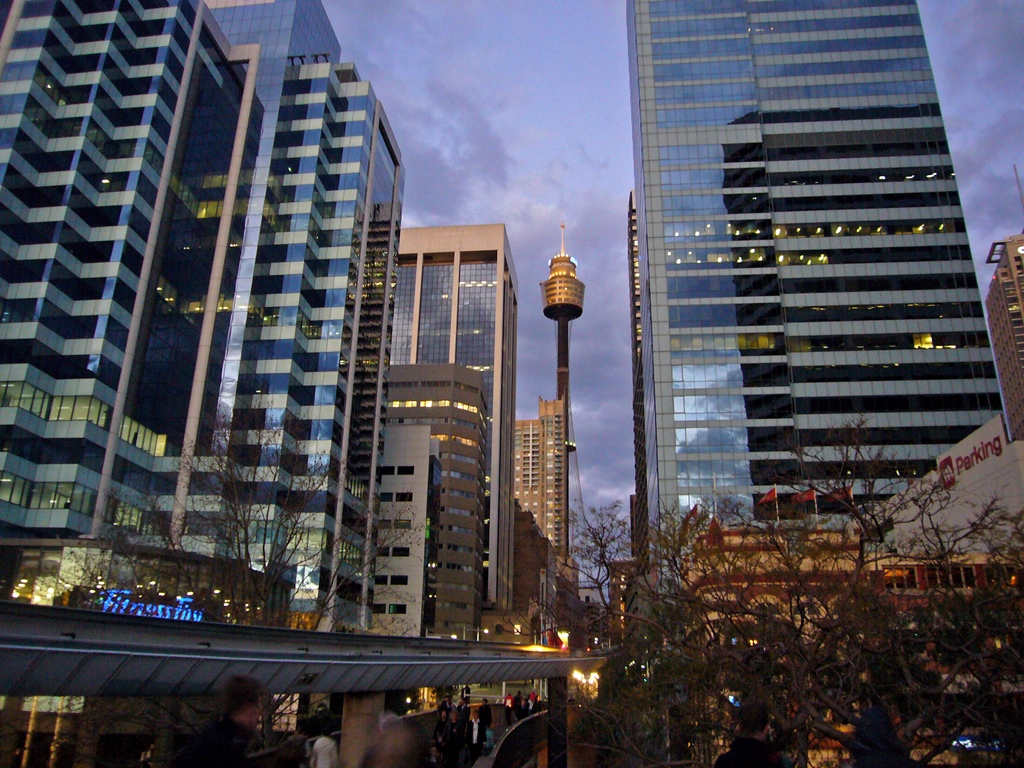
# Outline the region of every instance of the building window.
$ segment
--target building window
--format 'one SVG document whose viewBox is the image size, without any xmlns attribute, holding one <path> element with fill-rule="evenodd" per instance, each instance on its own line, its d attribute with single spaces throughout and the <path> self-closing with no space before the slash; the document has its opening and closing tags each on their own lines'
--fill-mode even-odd
<svg viewBox="0 0 1024 768">
<path fill-rule="evenodd" d="M 388 607 L 388 614 L 406 614 L 406 604 L 389 604 Z"/>
<path fill-rule="evenodd" d="M 412 492 L 396 492 L 395 495 L 395 502 L 413 502 L 413 496 Z"/>
<path fill-rule="evenodd" d="M 403 466 L 401 465 L 397 467 L 397 475 L 413 475 L 415 472 L 415 466 Z"/>
<path fill-rule="evenodd" d="M 410 547 L 396 547 L 391 548 L 391 555 L 394 557 L 408 557 L 410 554 Z"/>
<path fill-rule="evenodd" d="M 393 499 L 393 492 L 380 492 L 380 502 L 391 502 Z"/>
<path fill-rule="evenodd" d="M 391 578 L 391 585 L 408 585 L 409 579 L 407 575 L 393 575 Z"/>
<path fill-rule="evenodd" d="M 894 568 L 890 569 L 885 569 L 883 574 L 885 588 L 890 590 L 897 589 L 914 589 L 917 587 L 916 572 L 914 568 Z"/>
<path fill-rule="evenodd" d="M 372 609 L 374 614 L 381 614 L 385 613 L 385 608 L 386 608 L 385 604 L 379 603 L 374 603 Z"/>
<path fill-rule="evenodd" d="M 375 575 L 374 580 L 374 585 L 386 585 L 388 582 L 388 575 Z"/>
</svg>

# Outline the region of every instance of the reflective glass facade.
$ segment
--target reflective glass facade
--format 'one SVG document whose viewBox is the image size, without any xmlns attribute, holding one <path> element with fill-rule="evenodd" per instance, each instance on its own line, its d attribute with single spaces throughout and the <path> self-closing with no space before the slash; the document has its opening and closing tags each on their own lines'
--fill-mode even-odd
<svg viewBox="0 0 1024 768">
<path fill-rule="evenodd" d="M 0 300 L 6 309 L 0 324 L 0 358 L 4 396 L 0 456 L 7 493 L 0 492 L 0 529 L 63 536 L 97 533 L 103 524 L 128 522 L 142 532 L 155 527 L 153 496 L 172 496 L 189 413 L 210 432 L 216 416 L 216 388 L 226 349 L 226 324 L 239 267 L 239 251 L 262 108 L 251 92 L 249 51 L 232 51 L 204 10 L 186 2 L 48 2 L 16 3 L 6 21 L 13 45 L 0 53 Z M 194 374 L 199 368 L 214 371 L 209 387 L 195 387 Z M 107 495 L 120 501 L 108 506 L 103 500 Z"/>
<path fill-rule="evenodd" d="M 111 524 L 145 536 L 170 529 L 172 536 L 199 536 L 188 511 L 210 505 L 211 480 L 201 458 L 217 446 L 246 467 L 268 467 L 266 477 L 246 491 L 253 506 L 280 505 L 299 486 L 318 489 L 303 502 L 309 525 L 307 565 L 295 576 L 299 600 L 322 599 L 334 569 L 339 575 L 339 621 L 355 626 L 368 617 L 364 561 L 373 552 L 364 535 L 382 449 L 392 306 L 404 169 L 382 106 L 351 64 L 336 64 L 341 50 L 319 0 L 214 0 L 209 7 L 187 1 L 32 0 L 16 4 L 8 21 L 14 45 L 0 51 L 0 386 L 0 465 L 13 490 L 0 500 L 0 525 L 6 530 L 65 536 L 100 533 Z"/>
<path fill-rule="evenodd" d="M 1000 411 L 999 396 L 955 179 L 915 3 L 843 0 L 827 4 L 806 0 L 636 0 L 628 10 L 635 160 L 644 419 L 649 503 L 688 508 L 699 498 L 723 493 L 753 501 L 774 486 L 802 482 L 801 471 L 791 459 L 790 447 L 823 445 L 835 428 L 863 415 L 870 430 L 867 442 L 906 462 L 902 471 L 922 475 L 936 455 Z"/>
</svg>

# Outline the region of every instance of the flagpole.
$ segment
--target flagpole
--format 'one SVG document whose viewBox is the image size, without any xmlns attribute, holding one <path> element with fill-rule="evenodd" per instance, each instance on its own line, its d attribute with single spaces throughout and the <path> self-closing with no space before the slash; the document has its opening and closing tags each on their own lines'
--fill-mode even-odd
<svg viewBox="0 0 1024 768">
<path fill-rule="evenodd" d="M 777 489 L 777 485 L 773 485 L 774 499 L 775 504 L 776 516 L 777 523 L 781 522 L 780 521 L 779 505 Z"/>
<path fill-rule="evenodd" d="M 815 529 L 820 529 L 820 523 L 818 510 L 816 490 L 812 489 L 812 499 L 814 503 Z"/>
</svg>

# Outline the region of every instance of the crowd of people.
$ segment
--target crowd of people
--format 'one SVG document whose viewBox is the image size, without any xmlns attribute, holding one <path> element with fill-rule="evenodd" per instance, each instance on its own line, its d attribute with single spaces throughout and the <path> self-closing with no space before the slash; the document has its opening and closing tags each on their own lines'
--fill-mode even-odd
<svg viewBox="0 0 1024 768">
<path fill-rule="evenodd" d="M 487 698 L 481 699 L 479 706 L 471 707 L 468 697 L 463 695 L 455 704 L 450 696 L 446 696 L 438 707 L 438 719 L 429 749 L 417 727 L 406 720 L 390 715 L 381 719 L 379 737 L 372 741 L 360 764 L 362 768 L 411 768 L 432 765 L 447 768 L 468 768 L 488 749 L 493 746 L 492 709 Z M 248 677 L 238 676 L 227 681 L 221 692 L 220 713 L 175 756 L 174 768 L 205 768 L 214 764 L 227 768 L 252 768 L 246 750 L 260 725 L 262 704 L 265 692 L 258 682 Z M 295 732 L 278 745 L 274 757 L 275 768 L 340 768 L 340 759 L 336 723 L 325 720 L 300 720 Z M 525 698 L 520 692 L 514 697 L 510 696 L 508 709 L 516 719 L 541 711 L 541 702 L 535 691 Z"/>
<path fill-rule="evenodd" d="M 431 749 L 433 762 L 446 768 L 462 768 L 473 765 L 488 745 L 493 745 L 492 712 L 488 699 L 483 698 L 478 708 L 471 707 L 468 698 L 464 696 L 460 698 L 457 704 L 452 702 L 452 696 L 446 696 L 438 706 L 438 720 L 434 728 Z"/>
<path fill-rule="evenodd" d="M 522 691 L 518 691 L 514 696 L 510 693 L 506 693 L 504 700 L 505 723 L 508 727 L 520 720 L 542 711 L 543 703 L 534 689 L 528 696 L 523 696 Z"/>
<path fill-rule="evenodd" d="M 380 732 L 360 762 L 360 768 L 426 768 L 430 765 L 446 768 L 470 768 L 493 742 L 492 709 L 487 698 L 482 699 L 478 707 L 472 707 L 466 695 L 456 703 L 447 695 L 437 707 L 438 717 L 428 751 L 420 730 L 407 720 L 391 715 L 380 720 Z M 174 768 L 206 768 L 213 764 L 225 768 L 251 768 L 245 749 L 260 723 L 263 689 L 257 681 L 244 677 L 229 679 L 221 694 L 220 716 L 198 733 L 174 759 Z M 768 706 L 764 701 L 751 697 L 744 700 L 736 710 L 735 738 L 727 751 L 718 757 L 713 768 L 785 768 L 792 763 L 773 745 Z M 850 750 L 853 768 L 916 768 L 907 749 L 899 740 L 886 711 L 876 706 L 868 708 L 856 723 Z M 313 721 L 303 721 L 294 734 L 279 745 L 275 758 L 275 768 L 340 768 L 338 741 L 325 722 L 313 728 Z M 524 697 L 521 691 L 503 699 L 507 727 L 544 709 L 535 691 Z"/>
</svg>

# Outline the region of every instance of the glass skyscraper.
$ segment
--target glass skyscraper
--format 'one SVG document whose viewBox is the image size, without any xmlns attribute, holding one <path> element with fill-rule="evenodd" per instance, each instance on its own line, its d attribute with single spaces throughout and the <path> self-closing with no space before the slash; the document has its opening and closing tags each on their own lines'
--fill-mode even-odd
<svg viewBox="0 0 1024 768">
<path fill-rule="evenodd" d="M 803 487 L 813 479 L 793 460 L 793 447 L 828 446 L 836 429 L 863 416 L 867 451 L 881 450 L 904 462 L 900 471 L 923 475 L 939 453 L 1000 412 L 999 394 L 960 202 L 916 3 L 864 0 L 630 0 L 628 13 L 634 140 L 641 355 L 643 422 L 649 508 L 690 508 L 699 498 L 727 494 L 753 503 L 776 485 Z M 826 453 L 815 471 L 836 476 L 838 455 Z"/>
<path fill-rule="evenodd" d="M 192 513 L 225 502 L 205 458 L 216 453 L 252 469 L 245 504 L 263 510 L 268 538 L 288 498 L 301 486 L 306 555 L 295 571 L 295 595 L 310 605 L 336 585 L 338 621 L 351 627 L 367 620 L 371 599 L 363 562 L 373 551 L 364 534 L 382 448 L 390 321 L 404 172 L 395 140 L 379 101 L 351 64 L 337 64 L 341 50 L 320 0 L 215 0 L 207 5 L 186 0 L 17 0 L 7 15 L 0 59 L 0 386 L 0 533 L 71 538 L 118 528 L 140 537 L 162 535 L 193 544 L 204 536 Z M 225 543 L 213 540 L 197 547 L 210 552 Z"/>
</svg>

